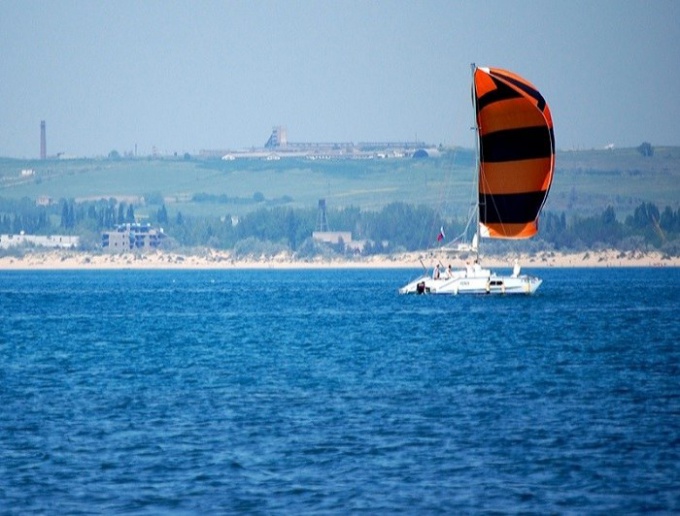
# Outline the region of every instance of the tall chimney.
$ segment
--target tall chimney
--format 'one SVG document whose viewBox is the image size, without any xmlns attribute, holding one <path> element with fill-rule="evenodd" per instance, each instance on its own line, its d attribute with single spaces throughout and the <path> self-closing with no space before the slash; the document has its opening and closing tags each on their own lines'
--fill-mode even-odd
<svg viewBox="0 0 680 516">
<path fill-rule="evenodd" d="M 44 161 L 47 157 L 46 148 L 46 124 L 44 120 L 40 123 L 40 159 Z"/>
</svg>

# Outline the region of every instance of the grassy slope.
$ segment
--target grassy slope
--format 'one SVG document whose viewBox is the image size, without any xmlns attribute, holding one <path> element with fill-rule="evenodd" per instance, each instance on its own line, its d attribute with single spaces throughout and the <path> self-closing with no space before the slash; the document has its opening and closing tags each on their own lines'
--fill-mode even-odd
<svg viewBox="0 0 680 516">
<path fill-rule="evenodd" d="M 440 158 L 423 160 L 315 161 L 291 158 L 277 161 L 239 160 L 229 162 L 215 161 L 154 160 L 148 159 L 112 161 L 105 160 L 35 161 L 0 159 L 0 197 L 11 198 L 48 196 L 54 199 L 116 197 L 128 200 L 150 193 L 162 193 L 170 214 L 180 210 L 185 214 L 206 215 L 240 214 L 261 206 L 254 203 L 219 204 L 190 202 L 194 192 L 250 199 L 259 191 L 269 200 L 290 196 L 294 207 L 315 207 L 319 198 L 325 198 L 330 209 L 354 205 L 363 209 L 379 209 L 394 200 L 427 205 L 440 209 L 445 216 L 464 216 L 472 200 L 471 183 L 474 164 L 470 150 L 457 150 Z M 670 205 L 676 210 L 680 201 L 680 147 L 656 148 L 653 158 L 644 158 L 634 149 L 558 152 L 555 178 L 546 210 L 584 215 L 601 212 L 607 205 L 612 205 L 621 218 L 643 201 L 655 202 L 661 208 Z M 35 169 L 35 177 L 21 178 L 21 169 Z M 139 207 L 136 211 L 143 215 L 145 208 Z"/>
<path fill-rule="evenodd" d="M 601 212 L 608 205 L 612 205 L 619 217 L 628 214 L 643 201 L 656 203 L 662 210 L 667 204 L 677 210 L 680 202 L 680 148 L 676 147 L 656 148 L 654 156 L 650 158 L 643 157 L 634 149 L 560 152 L 557 156 L 555 180 L 546 208 L 557 212 L 565 211 L 569 214 L 579 213 L 584 215 Z"/>
</svg>

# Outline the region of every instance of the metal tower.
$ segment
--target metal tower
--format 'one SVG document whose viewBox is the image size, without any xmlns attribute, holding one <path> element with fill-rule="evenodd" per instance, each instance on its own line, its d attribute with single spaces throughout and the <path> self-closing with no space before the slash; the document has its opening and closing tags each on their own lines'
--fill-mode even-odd
<svg viewBox="0 0 680 516">
<path fill-rule="evenodd" d="M 326 203 L 325 199 L 320 199 L 318 202 L 318 213 L 317 220 L 316 231 L 321 232 L 328 232 L 328 226 L 326 212 Z"/>
</svg>

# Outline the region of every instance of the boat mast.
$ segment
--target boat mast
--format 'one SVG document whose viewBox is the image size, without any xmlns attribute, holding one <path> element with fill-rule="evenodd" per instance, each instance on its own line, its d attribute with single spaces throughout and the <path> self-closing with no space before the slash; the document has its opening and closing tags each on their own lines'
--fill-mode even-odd
<svg viewBox="0 0 680 516">
<path fill-rule="evenodd" d="M 474 192 L 476 201 L 475 219 L 476 217 L 475 232 L 472 242 L 476 256 L 476 261 L 479 262 L 480 246 L 481 242 L 480 233 L 480 217 L 479 213 L 480 207 L 479 200 L 480 198 L 479 193 L 480 171 L 481 164 L 480 153 L 481 148 L 480 143 L 477 110 L 477 99 L 475 83 L 475 72 L 477 68 L 476 63 L 471 63 L 472 85 L 472 91 L 473 113 L 474 120 L 472 128 L 475 133 L 475 177 L 473 183 Z"/>
</svg>

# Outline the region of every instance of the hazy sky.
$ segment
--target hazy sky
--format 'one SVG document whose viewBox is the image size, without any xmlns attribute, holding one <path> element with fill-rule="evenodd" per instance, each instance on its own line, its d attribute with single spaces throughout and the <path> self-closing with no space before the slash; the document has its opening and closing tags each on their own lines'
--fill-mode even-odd
<svg viewBox="0 0 680 516">
<path fill-rule="evenodd" d="M 0 0 L 0 156 L 38 158 L 40 121 L 46 119 L 48 154 L 64 153 L 75 156 L 107 155 L 112 149 L 150 154 L 153 145 L 161 152 L 195 153 L 202 149 L 236 149 L 264 145 L 274 125 L 287 126 L 289 141 L 377 141 L 418 139 L 437 144 L 473 146 L 469 63 L 506 68 L 521 74 L 540 88 L 552 108 L 558 149 L 636 146 L 645 140 L 655 145 L 680 145 L 680 1 L 672 0 L 403 1 L 146 1 Z"/>
</svg>

